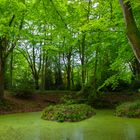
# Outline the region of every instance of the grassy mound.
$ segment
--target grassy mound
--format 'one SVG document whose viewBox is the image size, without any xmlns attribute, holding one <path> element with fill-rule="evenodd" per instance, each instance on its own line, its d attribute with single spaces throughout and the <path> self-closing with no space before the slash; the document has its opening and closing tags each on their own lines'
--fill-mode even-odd
<svg viewBox="0 0 140 140">
<path fill-rule="evenodd" d="M 136 101 L 134 102 L 127 102 L 122 104 L 116 108 L 116 116 L 124 117 L 135 118 L 140 118 L 140 101 Z"/>
<path fill-rule="evenodd" d="M 44 109 L 43 113 L 41 117 L 42 119 L 54 121 L 65 122 L 63 121 L 73 122 L 80 121 L 90 117 L 93 115 L 95 115 L 94 109 L 89 106 L 85 104 L 73 104 L 69 105 L 61 104 L 62 105 L 50 106 Z"/>
</svg>

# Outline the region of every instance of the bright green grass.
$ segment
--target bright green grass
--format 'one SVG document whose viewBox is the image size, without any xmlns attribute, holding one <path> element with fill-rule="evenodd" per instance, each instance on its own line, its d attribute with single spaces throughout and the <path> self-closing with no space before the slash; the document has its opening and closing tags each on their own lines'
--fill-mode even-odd
<svg viewBox="0 0 140 140">
<path fill-rule="evenodd" d="M 113 111 L 109 110 L 97 110 L 96 112 L 97 114 L 91 118 L 80 122 L 75 122 L 73 123 L 69 122 L 61 123 L 48 121 L 40 119 L 41 113 L 42 112 L 34 113 L 22 113 L 10 115 L 1 115 L 0 118 L 0 140 L 140 140 L 140 119 L 121 118 L 113 116 Z"/>
</svg>

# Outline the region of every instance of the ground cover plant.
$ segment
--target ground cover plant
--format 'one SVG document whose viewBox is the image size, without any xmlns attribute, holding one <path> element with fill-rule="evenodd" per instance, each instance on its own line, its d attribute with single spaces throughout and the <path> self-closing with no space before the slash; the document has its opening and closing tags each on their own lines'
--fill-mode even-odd
<svg viewBox="0 0 140 140">
<path fill-rule="evenodd" d="M 95 113 L 95 112 L 93 108 L 85 104 L 72 104 L 68 105 L 64 104 L 59 104 L 61 105 L 52 106 L 48 106 L 50 107 L 45 108 L 42 114 L 41 118 L 47 120 L 62 122 L 66 121 L 70 122 L 74 122 L 83 120 L 88 118 L 96 114 Z"/>
<path fill-rule="evenodd" d="M 116 108 L 116 113 L 114 113 L 118 116 L 123 117 L 136 118 L 140 118 L 140 100 L 132 102 L 127 102 L 120 105 Z"/>
</svg>

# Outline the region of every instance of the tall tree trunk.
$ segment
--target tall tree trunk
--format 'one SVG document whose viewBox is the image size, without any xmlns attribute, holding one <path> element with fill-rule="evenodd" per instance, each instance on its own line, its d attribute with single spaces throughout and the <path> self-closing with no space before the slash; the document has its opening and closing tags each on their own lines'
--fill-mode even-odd
<svg viewBox="0 0 140 140">
<path fill-rule="evenodd" d="M 97 71 L 98 61 L 99 47 L 100 46 L 96 46 L 96 53 L 95 60 L 94 71 L 94 75 L 93 82 L 94 92 L 98 91 L 97 90 Z"/>
<path fill-rule="evenodd" d="M 13 49 L 11 53 L 10 64 L 10 89 L 12 89 L 13 83 Z"/>
<path fill-rule="evenodd" d="M 6 44 L 6 40 L 7 41 L 5 38 L 1 38 L 0 41 L 0 100 L 3 100 L 4 96 L 4 77 L 5 63 L 6 59 L 5 56 L 5 52 L 6 46 L 5 48 Z"/>
<path fill-rule="evenodd" d="M 122 8 L 125 21 L 127 30 L 127 35 L 128 39 L 130 42 L 134 53 L 140 64 L 140 32 L 137 27 L 132 11 L 131 3 L 130 0 L 127 1 L 123 0 L 119 0 L 120 4 Z"/>
<path fill-rule="evenodd" d="M 2 52 L 0 49 L 0 99 L 1 101 L 4 97 L 4 68 L 5 70 L 4 66 L 4 62 L 2 56 Z"/>
<path fill-rule="evenodd" d="M 70 51 L 67 56 L 67 89 L 70 90 L 71 86 L 71 51 Z"/>
<path fill-rule="evenodd" d="M 9 55 L 14 48 L 15 48 L 17 39 L 12 42 L 10 42 L 11 45 L 9 46 L 9 42 L 8 35 L 7 37 L 4 33 L 3 36 L 0 37 L 0 99 L 1 101 L 4 97 L 4 80 L 5 66 L 6 60 Z M 11 27 L 13 22 L 15 18 L 15 15 L 13 15 L 9 22 L 9 26 L 7 27 Z M 24 15 L 19 26 L 19 32 L 22 28 L 24 18 Z"/>
<path fill-rule="evenodd" d="M 140 80 L 140 64 L 137 59 L 134 59 L 131 63 L 131 69 L 134 76 L 134 80 Z"/>
<path fill-rule="evenodd" d="M 59 55 L 57 59 L 58 59 L 56 63 L 55 74 L 55 85 L 57 89 L 62 89 L 63 87 L 63 81 L 62 77 L 61 64 L 61 55 L 59 52 Z"/>
<path fill-rule="evenodd" d="M 83 35 L 81 47 L 81 57 L 82 71 L 82 90 L 84 88 L 85 82 L 85 40 L 86 34 L 84 33 Z"/>
<path fill-rule="evenodd" d="M 35 78 L 35 89 L 38 90 L 39 88 L 39 78 L 37 74 L 34 78 Z"/>
<path fill-rule="evenodd" d="M 46 68 L 45 67 L 46 63 L 45 62 L 46 55 L 44 51 L 43 52 L 43 58 L 42 63 L 41 76 L 41 89 L 42 91 L 45 90 L 45 75 L 46 77 L 45 72 Z"/>
<path fill-rule="evenodd" d="M 71 69 L 71 82 L 72 90 L 74 87 L 74 69 L 73 71 L 74 67 L 74 54 L 73 56 Z"/>
</svg>

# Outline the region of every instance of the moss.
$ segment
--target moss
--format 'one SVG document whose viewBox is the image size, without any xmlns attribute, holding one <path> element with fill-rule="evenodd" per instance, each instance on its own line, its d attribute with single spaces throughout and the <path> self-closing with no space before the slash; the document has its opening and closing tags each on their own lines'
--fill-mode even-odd
<svg viewBox="0 0 140 140">
<path fill-rule="evenodd" d="M 42 119 L 54 121 L 63 122 L 65 121 L 72 122 L 80 121 L 90 117 L 93 115 L 95 115 L 95 112 L 93 108 L 85 104 L 72 104 L 68 105 L 60 104 L 62 105 L 50 106 L 48 107 L 44 109 L 44 110 L 41 117 Z"/>
</svg>

